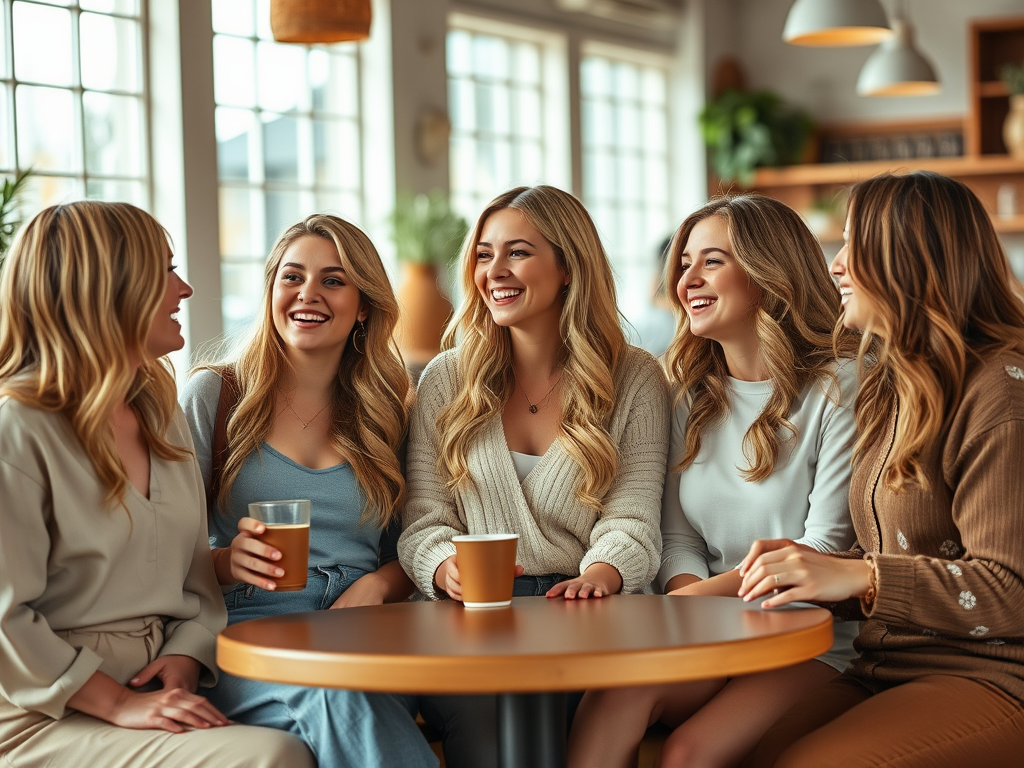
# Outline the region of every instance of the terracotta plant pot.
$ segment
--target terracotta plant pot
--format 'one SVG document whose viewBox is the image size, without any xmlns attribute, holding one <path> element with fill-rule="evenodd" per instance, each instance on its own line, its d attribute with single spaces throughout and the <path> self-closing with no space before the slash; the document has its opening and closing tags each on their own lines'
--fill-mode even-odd
<svg viewBox="0 0 1024 768">
<path fill-rule="evenodd" d="M 407 364 L 411 367 L 421 367 L 439 353 L 442 334 L 452 314 L 452 305 L 437 286 L 438 276 L 436 265 L 430 264 L 403 263 L 402 268 L 402 278 L 396 294 L 401 308 L 396 335 L 398 343 Z"/>
<path fill-rule="evenodd" d="M 1010 110 L 1003 125 L 1003 140 L 1009 154 L 1013 157 L 1019 159 L 1024 159 L 1024 94 L 1010 95 Z"/>
</svg>

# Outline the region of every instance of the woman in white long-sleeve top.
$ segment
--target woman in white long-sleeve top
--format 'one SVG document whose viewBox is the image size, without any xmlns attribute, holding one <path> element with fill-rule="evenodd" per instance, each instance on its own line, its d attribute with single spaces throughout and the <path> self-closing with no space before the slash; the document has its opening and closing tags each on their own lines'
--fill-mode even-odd
<svg viewBox="0 0 1024 768">
<path fill-rule="evenodd" d="M 128 204 L 81 202 L 45 209 L 20 232 L 7 257 L 0 280 L 0 672 L 0 751 L 7 766 L 185 767 L 207 765 L 213 755 L 220 766 L 311 766 L 311 755 L 298 739 L 269 730 L 231 725 L 195 688 L 215 680 L 215 637 L 227 620 L 208 549 L 204 490 L 183 415 L 176 405 L 174 379 L 162 356 L 184 345 L 176 315 L 181 301 L 193 292 L 175 273 L 165 232 L 148 214 Z"/>
<path fill-rule="evenodd" d="M 398 552 L 403 565 L 428 597 L 461 599 L 461 586 L 452 537 L 461 533 L 511 532 L 519 535 L 518 561 L 525 572 L 516 581 L 515 594 L 579 599 L 639 591 L 655 577 L 660 557 L 659 514 L 668 439 L 668 399 L 664 375 L 652 355 L 627 345 L 616 311 L 613 276 L 594 224 L 580 202 L 564 191 L 541 186 L 514 189 L 496 198 L 480 216 L 464 247 L 460 267 L 465 299 L 446 336 L 448 349 L 424 371 L 411 421 L 407 468 L 409 491 Z M 497 762 L 494 697 L 426 697 L 420 705 L 425 717 L 444 732 L 447 766 L 485 768 Z"/>
<path fill-rule="evenodd" d="M 836 360 L 831 335 L 841 305 L 819 244 L 795 212 L 779 202 L 754 194 L 714 200 L 687 218 L 671 241 L 667 283 L 673 286 L 681 325 L 667 355 L 670 379 L 678 389 L 662 514 L 663 552 L 658 582 L 669 594 L 737 596 L 741 578 L 736 570 L 753 541 L 780 533 L 825 552 L 845 549 L 853 540 L 848 501 L 854 420 L 851 406 L 856 387 L 855 365 Z M 762 674 L 652 687 L 588 692 L 579 708 L 570 743 L 570 766 L 630 766 L 646 727 L 659 720 L 675 729 L 663 748 L 661 766 L 736 766 L 778 715 L 782 702 L 790 702 L 839 673 L 851 658 L 855 625 L 836 624 L 836 643 L 826 655 L 794 667 Z M 844 335 L 839 346 L 852 356 L 856 345 Z"/>
</svg>

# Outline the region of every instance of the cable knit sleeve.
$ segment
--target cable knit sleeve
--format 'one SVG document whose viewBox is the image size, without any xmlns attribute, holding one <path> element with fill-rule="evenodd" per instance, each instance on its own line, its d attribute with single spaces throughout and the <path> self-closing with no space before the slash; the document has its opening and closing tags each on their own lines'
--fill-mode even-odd
<svg viewBox="0 0 1024 768">
<path fill-rule="evenodd" d="M 626 380 L 619 384 L 620 403 L 613 418 L 613 435 L 618 422 L 625 420 L 618 438 L 619 460 L 617 475 L 603 501 L 601 512 L 590 534 L 590 546 L 580 565 L 581 573 L 592 563 L 602 562 L 610 564 L 618 570 L 623 580 L 622 593 L 637 592 L 651 582 L 657 574 L 661 559 L 660 516 L 669 438 L 670 407 L 665 377 L 656 360 L 640 350 L 632 349 L 622 366 L 627 372 Z"/>
<path fill-rule="evenodd" d="M 399 561 L 420 590 L 430 598 L 437 599 L 444 596 L 435 590 L 433 582 L 435 572 L 442 562 L 456 553 L 451 538 L 467 531 L 465 519 L 459 512 L 454 496 L 449 492 L 437 466 L 438 438 L 436 422 L 439 413 L 456 391 L 457 359 L 454 352 L 447 352 L 433 360 L 422 374 L 410 420 L 406 475 L 407 483 L 407 500 L 403 515 L 403 530 L 398 542 Z"/>
</svg>

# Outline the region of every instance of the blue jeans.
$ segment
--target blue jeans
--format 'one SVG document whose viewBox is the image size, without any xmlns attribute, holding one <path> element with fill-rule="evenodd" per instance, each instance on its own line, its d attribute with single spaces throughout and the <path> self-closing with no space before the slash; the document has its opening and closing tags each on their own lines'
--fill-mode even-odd
<svg viewBox="0 0 1024 768">
<path fill-rule="evenodd" d="M 441 734 L 446 768 L 496 768 L 498 760 L 497 735 L 497 697 L 493 695 L 432 695 L 419 697 L 420 712 L 427 723 Z M 557 574 L 536 576 L 520 576 L 515 579 L 513 593 L 514 597 L 543 596 L 553 585 L 574 577 Z M 569 724 L 583 693 L 570 693 L 567 698 Z"/>
<path fill-rule="evenodd" d="M 416 768 L 436 768 L 438 761 L 415 723 L 416 699 L 411 696 L 308 687 L 255 681 L 221 673 L 217 687 L 203 691 L 212 704 L 229 718 L 240 723 L 269 727 L 287 731 L 301 738 L 314 753 L 320 768 L 393 768 L 397 766 Z M 364 571 L 343 566 L 310 568 L 306 589 L 296 592 L 270 592 L 241 583 L 224 595 L 231 623 L 273 615 L 327 609 Z"/>
</svg>

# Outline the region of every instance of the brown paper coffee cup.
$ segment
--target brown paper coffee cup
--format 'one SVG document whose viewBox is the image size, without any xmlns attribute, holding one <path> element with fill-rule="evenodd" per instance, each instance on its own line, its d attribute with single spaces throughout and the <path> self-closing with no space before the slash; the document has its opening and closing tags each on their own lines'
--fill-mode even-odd
<svg viewBox="0 0 1024 768">
<path fill-rule="evenodd" d="M 513 591 L 518 534 L 480 534 L 454 536 L 453 541 L 456 548 L 456 562 L 462 587 L 463 601 L 466 608 L 496 608 L 510 605 Z"/>
</svg>

